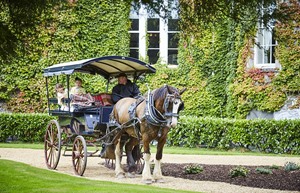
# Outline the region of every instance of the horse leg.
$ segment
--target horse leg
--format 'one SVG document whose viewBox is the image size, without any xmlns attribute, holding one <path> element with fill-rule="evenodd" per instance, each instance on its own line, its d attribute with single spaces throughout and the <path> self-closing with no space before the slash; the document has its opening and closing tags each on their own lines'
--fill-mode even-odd
<svg viewBox="0 0 300 193">
<path fill-rule="evenodd" d="M 142 175 L 142 177 L 143 183 L 150 184 L 152 183 L 152 180 L 150 168 L 150 156 L 151 158 L 149 143 L 150 145 L 150 141 L 143 137 L 143 141 L 144 155 L 143 154 L 144 161 L 144 163 L 145 161 L 143 170 Z"/>
<path fill-rule="evenodd" d="M 134 146 L 138 144 L 138 140 L 136 138 L 132 138 L 132 136 L 129 141 L 126 143 L 125 148 L 127 158 L 128 172 L 128 177 L 133 178 L 135 177 L 136 166 L 135 161 L 133 157 L 133 151 L 132 151 Z"/>
<path fill-rule="evenodd" d="M 115 165 L 115 169 L 116 177 L 119 178 L 124 178 L 125 176 L 124 170 L 123 169 L 121 165 L 121 138 L 119 138 L 117 142 L 117 144 L 115 150 L 115 160 L 116 158 Z"/>
<path fill-rule="evenodd" d="M 153 172 L 153 179 L 157 182 L 162 183 L 164 182 L 163 177 L 161 170 L 161 161 L 163 152 L 163 148 L 166 141 L 166 137 L 162 136 L 158 141 L 157 147 L 157 151 L 156 155 L 155 164 Z"/>
</svg>

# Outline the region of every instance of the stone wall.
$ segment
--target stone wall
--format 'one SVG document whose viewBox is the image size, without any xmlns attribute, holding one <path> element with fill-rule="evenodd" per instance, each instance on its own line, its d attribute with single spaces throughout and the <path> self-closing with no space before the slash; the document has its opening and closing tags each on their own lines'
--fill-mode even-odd
<svg viewBox="0 0 300 193">
<path fill-rule="evenodd" d="M 291 108 L 296 102 L 298 97 L 296 96 L 289 96 L 285 103 L 285 104 L 281 109 L 281 110 L 274 112 L 266 112 L 257 110 L 253 110 L 247 115 L 247 119 L 254 119 L 258 118 L 265 119 L 273 119 L 277 120 L 288 119 L 299 119 L 300 117 L 300 110 L 299 108 L 295 109 L 291 109 Z"/>
</svg>

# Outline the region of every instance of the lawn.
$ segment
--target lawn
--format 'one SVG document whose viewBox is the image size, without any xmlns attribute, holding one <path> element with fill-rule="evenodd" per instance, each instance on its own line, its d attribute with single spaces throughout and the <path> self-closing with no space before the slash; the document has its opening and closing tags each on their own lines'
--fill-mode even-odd
<svg viewBox="0 0 300 193">
<path fill-rule="evenodd" d="M 100 181 L 91 180 L 83 178 L 80 178 L 47 170 L 36 168 L 25 164 L 7 160 L 0 160 L 0 193 L 38 193 L 59 192 L 74 193 L 78 192 L 83 193 L 83 192 L 104 193 L 161 193 L 174 193 L 185 192 L 187 193 L 191 191 L 180 191 L 169 189 L 165 189 L 151 186 L 143 185 L 137 185 L 116 183 Z"/>
</svg>

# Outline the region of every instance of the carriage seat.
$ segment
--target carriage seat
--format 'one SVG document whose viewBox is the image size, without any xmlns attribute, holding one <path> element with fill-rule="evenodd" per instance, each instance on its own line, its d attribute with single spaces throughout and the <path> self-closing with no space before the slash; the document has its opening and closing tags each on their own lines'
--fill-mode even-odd
<svg viewBox="0 0 300 193">
<path fill-rule="evenodd" d="M 95 101 L 95 105 L 98 106 L 111 106 L 113 104 L 111 98 L 111 94 L 107 93 L 98 93 L 100 94 L 93 95 Z"/>
</svg>

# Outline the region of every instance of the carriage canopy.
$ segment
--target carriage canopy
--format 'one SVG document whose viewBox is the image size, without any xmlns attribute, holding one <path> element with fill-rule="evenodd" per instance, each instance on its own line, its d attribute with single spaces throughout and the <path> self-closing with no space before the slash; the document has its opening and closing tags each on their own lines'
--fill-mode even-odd
<svg viewBox="0 0 300 193">
<path fill-rule="evenodd" d="M 69 62 L 57 64 L 51 66 L 44 69 L 44 76 L 46 77 L 64 74 L 69 75 L 75 72 L 79 72 L 93 74 L 98 74 L 102 76 L 107 79 L 108 79 L 117 75 L 120 73 L 130 74 L 134 76 L 139 76 L 144 73 L 155 73 L 156 69 L 146 63 L 134 58 L 121 56 L 103 56 L 105 57 L 93 58 L 87 59 Z"/>
</svg>

